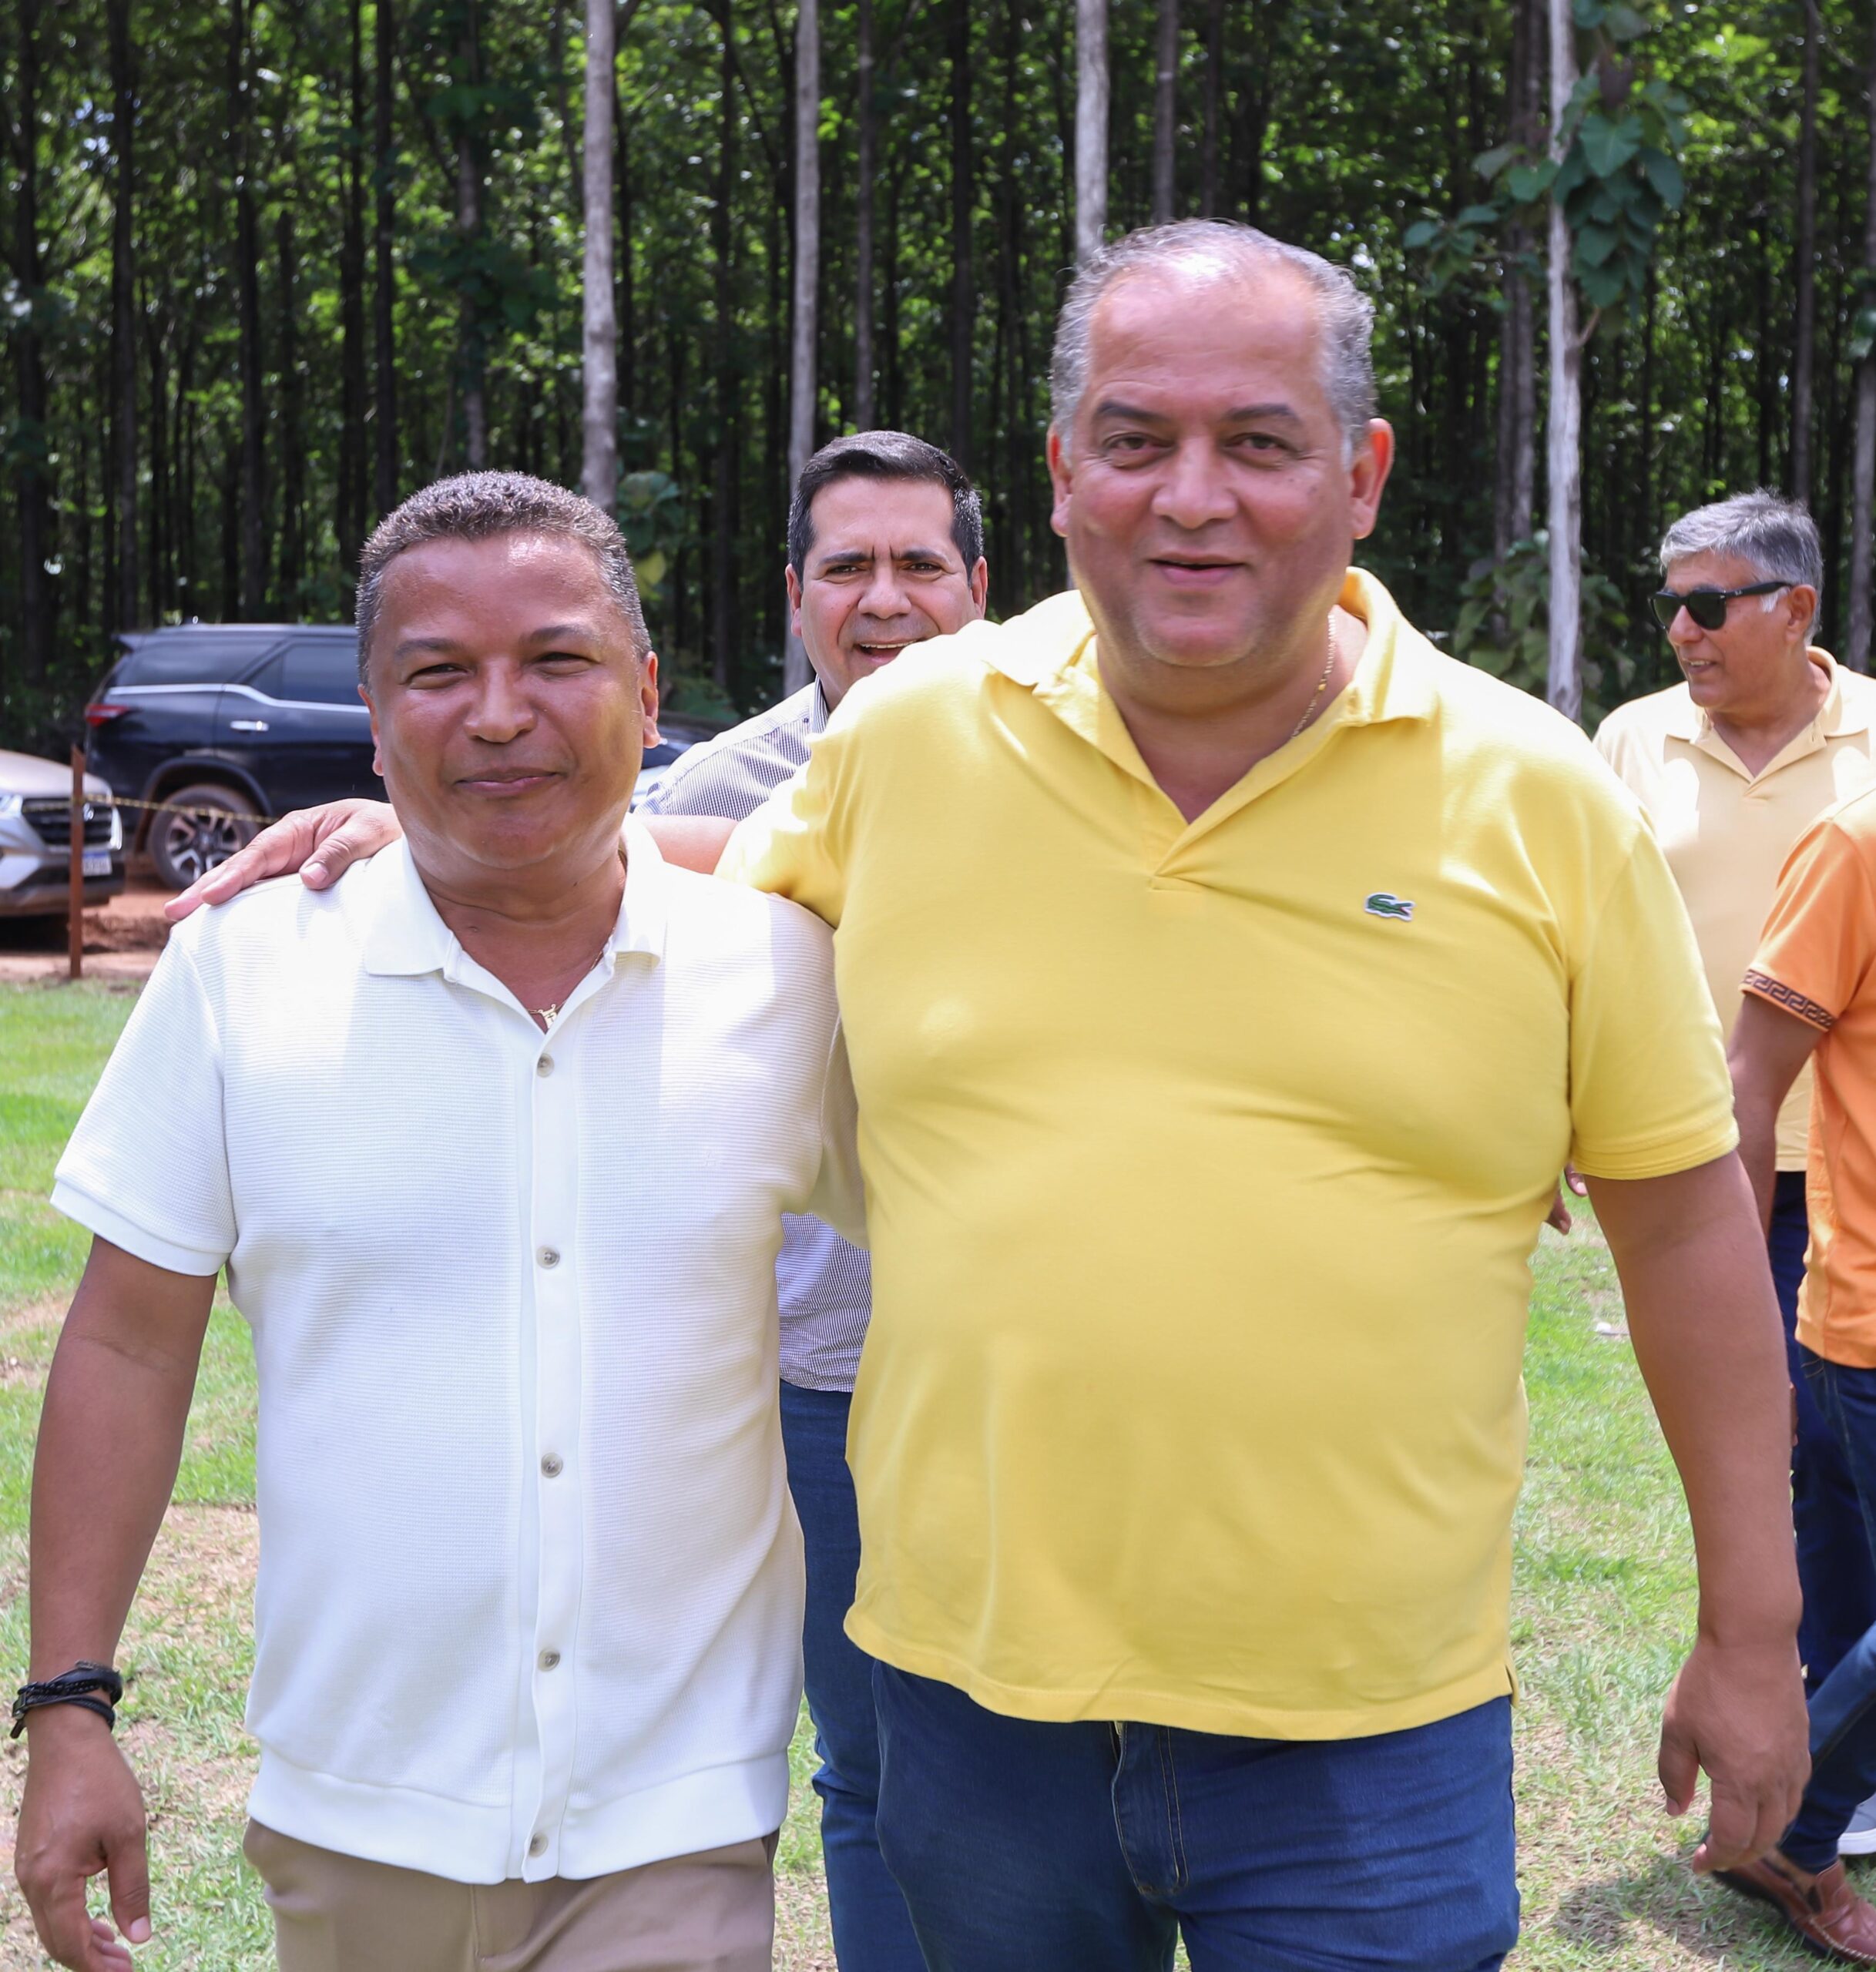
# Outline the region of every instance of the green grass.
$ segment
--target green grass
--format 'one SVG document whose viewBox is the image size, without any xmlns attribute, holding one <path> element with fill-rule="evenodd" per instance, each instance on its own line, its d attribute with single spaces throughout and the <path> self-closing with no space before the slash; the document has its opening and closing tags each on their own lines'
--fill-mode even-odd
<svg viewBox="0 0 1876 1972">
<path fill-rule="evenodd" d="M 1547 1233 L 1535 1263 L 1527 1374 L 1532 1420 L 1531 1465 L 1519 1519 L 1513 1637 L 1524 1696 L 1518 1717 L 1521 1871 L 1526 1922 L 1515 1972 L 1665 1972 L 1707 1965 L 1759 1972 L 1813 1964 L 1754 1909 L 1689 1877 L 1684 1863 L 1700 1816 L 1676 1826 L 1662 1816 L 1652 1766 L 1661 1696 L 1693 1633 L 1694 1581 L 1691 1547 L 1677 1485 L 1635 1370 L 1607 1253 L 1586 1218 L 1567 1243 Z M 119 1658 L 131 1675 L 126 1737 L 150 1799 L 157 1937 L 139 1964 L 161 1971 L 256 1972 L 270 1963 L 265 1909 L 237 1854 L 252 1750 L 240 1722 L 249 1657 L 247 1596 L 253 1552 L 253 1363 L 243 1325 L 224 1305 L 213 1322 L 177 1494 Z M 0 1668 L 25 1661 L 25 1524 L 31 1450 L 43 1375 L 85 1243 L 42 1203 L 54 1161 L 131 1004 L 127 995 L 91 988 L 0 988 Z M 780 1850 L 778 1965 L 785 1972 L 831 1972 L 806 1730 L 793 1748 L 794 1796 Z M 42 1966 L 11 1883 L 0 1889 L 0 1972 Z M 18 1746 L 0 1756 L 0 1813 L 10 1825 L 22 1768 Z"/>
</svg>

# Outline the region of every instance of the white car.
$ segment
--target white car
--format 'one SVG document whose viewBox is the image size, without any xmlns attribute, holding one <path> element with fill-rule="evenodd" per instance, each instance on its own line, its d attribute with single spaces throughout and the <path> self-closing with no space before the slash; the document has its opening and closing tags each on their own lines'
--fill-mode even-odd
<svg viewBox="0 0 1876 1972">
<path fill-rule="evenodd" d="M 63 914 L 69 907 L 71 829 L 71 770 L 53 761 L 0 750 L 0 917 Z M 122 821 L 109 784 L 97 775 L 86 775 L 82 854 L 83 902 L 88 906 L 102 903 L 123 891 L 126 876 Z"/>
</svg>

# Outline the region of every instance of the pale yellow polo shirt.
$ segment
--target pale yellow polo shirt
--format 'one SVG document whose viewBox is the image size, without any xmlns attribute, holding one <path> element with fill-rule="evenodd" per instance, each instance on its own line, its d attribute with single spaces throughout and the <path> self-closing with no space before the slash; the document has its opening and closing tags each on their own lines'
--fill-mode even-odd
<svg viewBox="0 0 1876 1972">
<path fill-rule="evenodd" d="M 1619 706 L 1602 723 L 1595 743 L 1640 803 L 1660 842 L 1693 924 L 1712 999 L 1729 1038 L 1741 1002 L 1742 982 L 1756 951 L 1787 856 L 1808 827 L 1827 807 L 1876 779 L 1871 746 L 1876 681 L 1839 668 L 1825 651 L 1813 648 L 1808 656 L 1830 674 L 1830 689 L 1814 719 L 1756 776 L 1751 776 L 1682 684 Z M 1780 1112 L 1777 1164 L 1780 1170 L 1805 1169 L 1812 1073 L 1807 1065 Z"/>
<path fill-rule="evenodd" d="M 892 1665 L 950 1682 L 992 1710 L 1039 1720 L 1123 1719 L 1300 1739 L 1368 1735 L 1447 1717 L 1508 1692 L 1510 1529 L 1526 1437 L 1520 1372 L 1532 1249 L 1566 1155 L 1592 1174 L 1641 1179 L 1709 1162 L 1735 1142 L 1717 1021 L 1686 1017 L 1700 991 L 1698 956 L 1670 875 L 1639 812 L 1581 734 L 1542 703 L 1441 656 L 1406 625 L 1378 582 L 1353 574 L 1342 600 L 1370 629 L 1355 679 L 1322 717 L 1189 825 L 1152 779 L 1099 679 L 1088 617 L 1076 595 L 910 652 L 843 702 L 802 776 L 743 825 L 725 869 L 799 899 L 837 925 L 836 971 L 860 1102 L 875 1298 L 849 1437 L 864 1550 L 850 1635 Z"/>
</svg>

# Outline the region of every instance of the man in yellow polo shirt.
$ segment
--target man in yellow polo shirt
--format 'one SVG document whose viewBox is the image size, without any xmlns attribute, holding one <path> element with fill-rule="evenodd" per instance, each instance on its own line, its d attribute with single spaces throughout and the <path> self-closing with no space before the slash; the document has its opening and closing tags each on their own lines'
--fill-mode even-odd
<svg viewBox="0 0 1876 1972">
<path fill-rule="evenodd" d="M 1367 307 L 1341 271 L 1243 228 L 1194 222 L 1117 242 L 1081 271 L 1058 330 L 1050 463 L 1078 593 L 915 650 L 849 695 L 798 781 L 742 826 L 725 870 L 790 894 L 836 924 L 837 977 L 861 1100 L 876 1301 L 851 1429 L 863 1557 L 850 1634 L 874 1657 L 883 1759 L 879 1833 L 934 1972 L 1143 1972 L 1168 1966 L 1180 1930 L 1195 1967 L 1485 1972 L 1514 1940 L 1506 1601 L 1525 1424 L 1519 1375 L 1530 1252 L 1566 1155 L 1587 1174 L 1623 1275 L 1637 1350 L 1687 1487 L 1703 1574 L 1701 1636 L 1669 1702 L 1661 1778 L 1678 1810 L 1704 1763 L 1715 1784 L 1704 1866 L 1757 1853 L 1793 1809 L 1804 1766 L 1780 1336 L 1764 1251 L 1737 1161 L 1718 1035 L 1673 880 L 1636 809 L 1555 713 L 1436 654 L 1348 556 L 1374 522 L 1392 446 L 1374 410 Z"/>
<path fill-rule="evenodd" d="M 1739 1011 L 1742 985 L 1787 854 L 1826 807 L 1871 782 L 1876 681 L 1842 669 L 1811 642 L 1824 574 L 1816 522 L 1803 506 L 1761 489 L 1694 510 L 1670 526 L 1659 551 L 1664 585 L 1653 602 L 1685 678 L 1680 685 L 1619 707 L 1602 723 L 1596 743 L 1647 813 L 1688 910 L 1715 1006 L 1730 1037 Z M 1786 1333 L 1798 1424 L 1792 1458 L 1793 1507 L 1804 1612 L 1799 1636 L 1808 1688 L 1814 1690 L 1876 1620 L 1876 1573 L 1850 1471 L 1799 1368 L 1794 1323 L 1807 1236 L 1804 1173 L 1811 1078 L 1800 1073 L 1780 1113 L 1769 1247 Z M 1847 1853 L 1876 1850 L 1876 1810 L 1846 1836 Z"/>
</svg>

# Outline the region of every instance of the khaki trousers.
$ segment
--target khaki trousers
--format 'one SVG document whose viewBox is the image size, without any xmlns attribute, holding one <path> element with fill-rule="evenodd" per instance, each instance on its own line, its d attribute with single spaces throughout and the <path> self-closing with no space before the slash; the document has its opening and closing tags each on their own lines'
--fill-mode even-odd
<svg viewBox="0 0 1876 1972">
<path fill-rule="evenodd" d="M 249 1821 L 243 1853 L 263 1879 L 274 1919 L 280 1972 L 770 1972 L 774 1938 L 773 1837 L 670 1859 L 590 1880 L 471 1885 L 317 1848 Z"/>
</svg>

